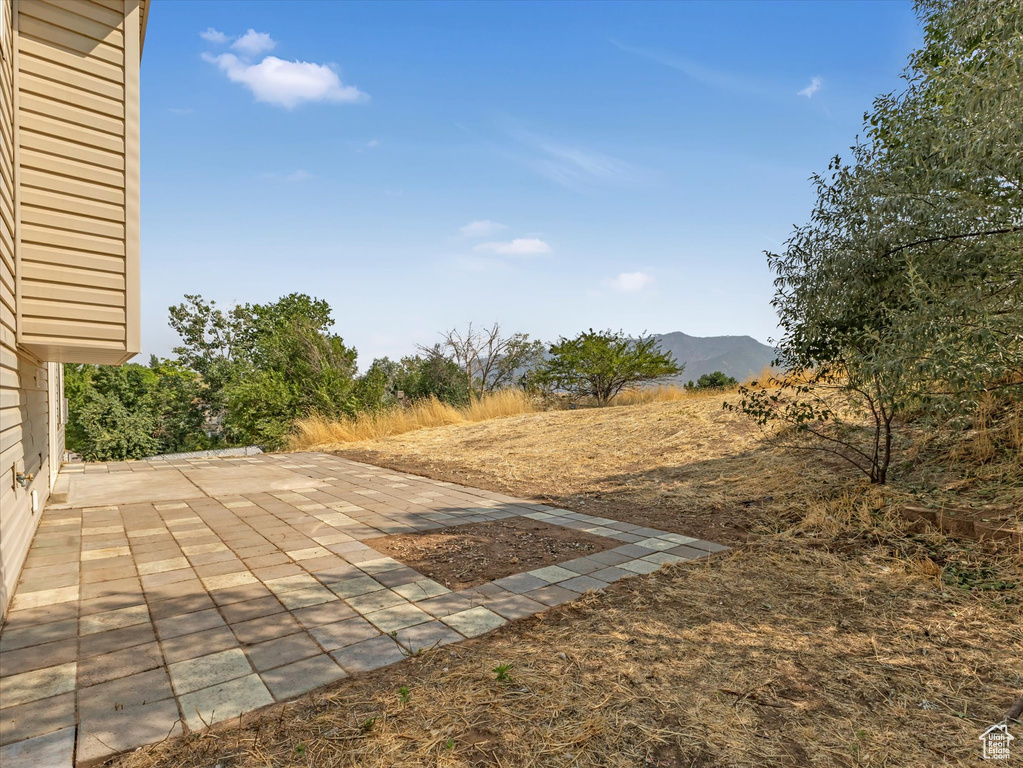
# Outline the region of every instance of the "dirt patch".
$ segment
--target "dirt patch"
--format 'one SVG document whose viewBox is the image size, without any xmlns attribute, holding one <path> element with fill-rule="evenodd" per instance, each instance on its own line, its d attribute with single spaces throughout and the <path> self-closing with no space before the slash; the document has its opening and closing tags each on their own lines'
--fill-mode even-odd
<svg viewBox="0 0 1023 768">
<path fill-rule="evenodd" d="M 765 505 L 779 497 L 762 482 L 764 453 L 753 451 L 758 437 L 746 421 L 722 408 L 723 395 L 618 408 L 600 408 L 530 414 L 474 424 L 422 430 L 382 440 L 336 446 L 336 452 L 343 457 L 441 480 L 492 490 L 591 515 L 605 517 L 731 545 L 747 542 Z M 790 475 L 781 491 L 792 494 L 796 486 Z"/>
<path fill-rule="evenodd" d="M 369 540 L 364 543 L 454 590 L 469 588 L 497 579 L 617 547 L 621 542 L 581 531 L 523 517 L 514 517 L 490 522 L 469 524 L 420 533 L 395 535 Z"/>
</svg>

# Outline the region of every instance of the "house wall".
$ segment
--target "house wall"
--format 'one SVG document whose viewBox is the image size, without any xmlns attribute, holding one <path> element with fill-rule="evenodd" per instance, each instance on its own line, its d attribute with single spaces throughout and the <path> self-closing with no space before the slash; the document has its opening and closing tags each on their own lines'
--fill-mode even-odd
<svg viewBox="0 0 1023 768">
<path fill-rule="evenodd" d="M 59 410 L 61 393 L 56 387 L 62 384 L 57 365 L 45 363 L 32 354 L 17 348 L 15 189 L 12 8 L 9 0 L 0 0 L 2 31 L 0 35 L 0 151 L 0 616 L 5 612 L 39 520 L 40 512 L 50 490 L 51 457 L 62 455 L 64 442 L 63 424 L 49 417 Z M 15 482 L 17 472 L 35 475 L 34 479 L 26 489 Z M 32 491 L 36 491 L 37 505 L 33 511 Z"/>
<path fill-rule="evenodd" d="M 0 617 L 6 610 L 64 453 L 62 362 L 120 364 L 139 351 L 139 62 L 145 23 L 146 0 L 0 0 L 0 297 Z M 24 487 L 15 480 L 19 473 L 34 476 Z"/>
<path fill-rule="evenodd" d="M 21 232 L 16 247 L 19 346 L 46 361 L 121 364 L 139 351 L 139 210 L 139 96 L 140 17 L 138 0 L 15 0 L 15 87 L 16 186 L 21 194 L 14 214 Z"/>
</svg>

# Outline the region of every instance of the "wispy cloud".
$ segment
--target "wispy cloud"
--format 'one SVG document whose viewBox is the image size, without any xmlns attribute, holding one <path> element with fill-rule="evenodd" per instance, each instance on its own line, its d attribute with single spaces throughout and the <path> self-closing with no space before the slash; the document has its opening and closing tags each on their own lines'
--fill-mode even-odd
<svg viewBox="0 0 1023 768">
<path fill-rule="evenodd" d="M 811 98 L 823 88 L 824 84 L 823 78 L 819 76 L 814 76 L 808 85 L 797 93 L 797 95 L 804 96 L 809 99 Z"/>
<path fill-rule="evenodd" d="M 372 139 L 366 143 L 366 147 L 369 148 L 375 148 L 379 146 L 380 142 L 376 139 Z"/>
<path fill-rule="evenodd" d="M 315 177 L 314 175 L 304 169 L 298 169 L 287 174 L 271 173 L 262 174 L 264 178 L 277 181 L 282 181 L 290 183 L 297 183 L 306 181 Z"/>
<path fill-rule="evenodd" d="M 246 33 L 238 38 L 232 43 L 231 48 L 238 51 L 242 54 L 249 57 L 254 57 L 272 50 L 276 47 L 277 43 L 272 39 L 268 33 L 260 33 L 251 28 Z"/>
<path fill-rule="evenodd" d="M 623 51 L 671 68 L 682 73 L 689 78 L 704 85 L 721 90 L 727 90 L 762 96 L 771 94 L 771 90 L 755 80 L 752 76 L 736 74 L 708 67 L 673 53 L 648 49 L 611 40 L 611 44 Z"/>
<path fill-rule="evenodd" d="M 654 174 L 647 169 L 593 149 L 550 139 L 521 129 L 513 129 L 507 132 L 518 144 L 521 150 L 514 156 L 544 178 L 572 190 L 583 192 L 602 186 L 636 186 L 650 183 Z"/>
<path fill-rule="evenodd" d="M 478 244 L 473 248 L 473 252 L 482 253 L 487 252 L 504 256 L 519 256 L 540 255 L 549 253 L 553 250 L 550 245 L 538 238 L 518 238 L 505 242 L 487 242 Z"/>
<path fill-rule="evenodd" d="M 200 32 L 199 35 L 205 41 L 215 44 L 224 44 L 229 40 L 228 36 L 224 33 L 212 27 L 208 27 L 205 31 Z"/>
<path fill-rule="evenodd" d="M 211 27 L 199 36 L 214 44 L 222 44 L 232 39 L 231 48 L 239 53 L 201 54 L 204 60 L 217 66 L 231 81 L 242 85 L 252 92 L 257 101 L 291 109 L 305 103 L 354 103 L 368 100 L 368 95 L 354 86 L 344 84 L 333 65 L 296 60 L 290 61 L 273 56 L 267 56 L 256 62 L 258 57 L 274 48 L 276 43 L 269 34 L 257 32 L 250 28 L 244 35 L 232 38 Z"/>
<path fill-rule="evenodd" d="M 476 220 L 460 228 L 459 231 L 462 236 L 467 238 L 490 237 L 508 228 L 503 224 L 489 220 Z"/>
<path fill-rule="evenodd" d="M 647 273 L 637 271 L 635 272 L 621 273 L 615 277 L 603 281 L 603 285 L 607 288 L 619 293 L 637 293 L 642 291 L 651 285 L 653 281 L 653 277 Z"/>
</svg>

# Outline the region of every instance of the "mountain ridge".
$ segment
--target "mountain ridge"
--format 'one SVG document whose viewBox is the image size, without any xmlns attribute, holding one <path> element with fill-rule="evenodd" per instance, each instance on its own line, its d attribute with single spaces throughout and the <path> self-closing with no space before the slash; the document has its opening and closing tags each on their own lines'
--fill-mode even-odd
<svg viewBox="0 0 1023 768">
<path fill-rule="evenodd" d="M 773 362 L 777 351 L 772 347 L 762 343 L 750 336 L 719 336 L 705 337 L 691 336 L 680 331 L 651 335 L 658 343 L 662 351 L 670 352 L 679 364 L 685 364 L 684 372 L 673 380 L 683 382 L 697 379 L 702 375 L 716 371 L 721 371 L 741 381 L 758 373 Z"/>
</svg>

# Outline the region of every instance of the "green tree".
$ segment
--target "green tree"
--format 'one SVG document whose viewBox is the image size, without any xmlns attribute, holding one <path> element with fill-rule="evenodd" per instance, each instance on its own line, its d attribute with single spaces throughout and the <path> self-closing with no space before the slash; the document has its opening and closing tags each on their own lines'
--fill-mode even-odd
<svg viewBox="0 0 1023 768">
<path fill-rule="evenodd" d="M 596 331 L 591 329 L 572 339 L 562 338 L 550 347 L 550 356 L 541 370 L 540 377 L 549 382 L 557 389 L 575 396 L 592 396 L 599 406 L 605 406 L 625 388 L 657 381 L 680 374 L 684 367 L 678 364 L 670 353 L 661 351 L 655 338 L 630 339 L 621 331 Z"/>
<path fill-rule="evenodd" d="M 154 395 L 159 383 L 156 373 L 140 365 L 110 366 L 68 365 L 65 370 L 66 393 L 69 399 L 69 419 L 66 431 L 67 446 L 88 461 L 116 461 L 154 455 L 160 452 L 158 398 Z"/>
<path fill-rule="evenodd" d="M 886 481 L 892 456 L 893 426 L 904 415 L 969 415 L 986 393 L 1019 390 L 1023 376 L 1023 171 L 1019 132 L 1023 119 L 1023 9 L 1017 1 L 927 0 L 916 5 L 924 26 L 924 46 L 910 58 L 903 92 L 879 97 L 847 164 L 836 158 L 825 175 L 815 177 L 817 200 L 808 223 L 794 231 L 782 253 L 767 256 L 777 276 L 774 302 L 782 331 L 779 362 L 792 373 L 761 388 L 744 391 L 740 408 L 763 426 L 778 421 L 809 440 L 809 446 L 831 451 L 853 463 L 878 484 Z M 866 415 L 872 427 L 862 441 L 843 409 Z"/>
<path fill-rule="evenodd" d="M 154 356 L 148 367 L 136 364 L 120 366 L 65 365 L 65 391 L 69 404 L 69 418 L 66 430 L 67 447 L 89 460 L 104 461 L 134 459 L 170 452 L 200 450 L 214 446 L 203 430 L 204 413 L 198 401 L 198 375 L 174 361 L 158 360 Z"/>
<path fill-rule="evenodd" d="M 209 418 L 222 418 L 226 409 L 225 390 L 237 374 L 237 364 L 243 356 L 242 340 L 245 323 L 252 318 L 248 306 L 237 306 L 227 311 L 220 309 L 214 300 L 207 302 L 199 295 L 185 295 L 185 301 L 169 309 L 169 321 L 172 328 L 178 333 L 182 343 L 172 350 L 182 365 L 198 374 L 200 383 L 198 397 Z"/>
<path fill-rule="evenodd" d="M 454 361 L 441 355 L 408 356 L 401 360 L 400 366 L 393 380 L 394 393 L 401 391 L 410 402 L 433 397 L 443 402 L 456 406 L 466 405 L 470 400 L 471 394 L 464 372 Z"/>
<path fill-rule="evenodd" d="M 691 380 L 685 385 L 687 389 L 708 390 L 721 390 L 738 385 L 738 381 L 733 377 L 729 376 L 721 371 L 715 371 L 708 374 L 703 374 L 694 382 Z"/>
<path fill-rule="evenodd" d="M 182 364 L 180 360 L 159 359 L 152 355 L 149 367 L 157 376 L 157 387 L 154 394 L 159 415 L 159 425 L 156 435 L 161 443 L 161 453 L 189 452 L 222 447 L 222 442 L 215 436 L 207 436 L 207 412 L 203 398 L 203 388 L 200 376 Z"/>
<path fill-rule="evenodd" d="M 270 448 L 281 448 L 293 423 L 298 419 L 316 412 L 330 419 L 353 415 L 360 408 L 356 387 L 356 350 L 345 345 L 342 338 L 329 331 L 333 323 L 327 303 L 301 294 L 293 294 L 271 304 L 246 306 L 240 313 L 244 318 L 239 335 L 241 356 L 233 379 L 226 389 L 226 428 L 233 441 L 254 443 Z"/>
</svg>

